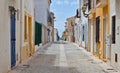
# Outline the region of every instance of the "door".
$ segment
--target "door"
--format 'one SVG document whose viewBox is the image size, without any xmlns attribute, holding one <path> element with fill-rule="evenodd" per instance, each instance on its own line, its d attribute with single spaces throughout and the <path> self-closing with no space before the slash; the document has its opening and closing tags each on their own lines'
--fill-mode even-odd
<svg viewBox="0 0 120 73">
<path fill-rule="evenodd" d="M 32 19 L 29 15 L 28 20 L 28 28 L 29 40 L 29 55 L 31 56 L 33 54 L 32 45 Z"/>
<path fill-rule="evenodd" d="M 103 46 L 104 46 L 103 53 L 103 58 L 106 59 L 106 33 L 107 35 L 106 30 L 106 18 L 104 18 L 103 21 L 104 24 L 102 25 L 104 25 L 103 30 L 104 30 L 103 33 L 104 40 L 103 43 L 104 41 Z"/>
<path fill-rule="evenodd" d="M 100 52 L 99 54 L 100 50 L 99 51 L 100 47 L 100 17 L 99 15 L 96 19 L 96 32 L 95 30 L 96 34 L 96 40 L 95 38 L 96 42 L 96 50 L 97 56 L 101 57 L 100 56 Z"/>
<path fill-rule="evenodd" d="M 91 53 L 93 53 L 93 24 L 91 22 L 91 39 L 90 37 L 91 41 L 90 44 L 91 42 Z"/>
<path fill-rule="evenodd" d="M 11 67 L 14 67 L 16 63 L 15 48 L 16 39 L 15 36 L 16 38 L 15 33 L 15 13 L 11 13 L 10 17 L 11 25 Z"/>
</svg>

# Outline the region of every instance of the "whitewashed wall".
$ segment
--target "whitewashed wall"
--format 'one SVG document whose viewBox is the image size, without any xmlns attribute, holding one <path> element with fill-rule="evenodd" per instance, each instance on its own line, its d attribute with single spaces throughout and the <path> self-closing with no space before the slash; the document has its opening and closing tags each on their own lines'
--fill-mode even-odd
<svg viewBox="0 0 120 73">
<path fill-rule="evenodd" d="M 81 34 L 81 41 L 82 39 L 83 34 L 84 33 L 84 36 L 85 40 L 86 41 L 82 41 L 82 46 L 85 47 L 85 45 L 88 45 L 85 43 L 88 43 L 87 37 L 88 39 L 87 35 L 88 37 L 88 18 L 86 18 L 83 14 L 82 9 L 81 12 L 81 26 L 82 24 L 81 28 L 81 30 L 83 25 L 85 30 L 84 31 L 84 32 L 83 31 L 82 29 L 82 31 L 83 33 Z M 80 5 L 81 10 L 84 3 L 84 0 L 79 0 L 80 4 Z M 88 13 L 88 10 L 85 12 Z"/>
<path fill-rule="evenodd" d="M 120 44 L 120 34 L 118 35 L 117 33 L 120 33 L 120 30 L 119 31 L 120 25 L 120 0 L 110 0 L 110 9 L 111 7 L 110 12 L 111 16 L 110 20 L 111 28 L 111 34 L 112 32 L 112 16 L 116 15 L 116 39 L 116 43 L 111 45 L 111 62 L 112 66 L 113 66 L 120 70 L 120 47 L 119 49 L 120 45 L 119 42 Z M 118 54 L 118 62 L 115 62 L 115 54 Z"/>
<path fill-rule="evenodd" d="M 16 58 L 17 63 L 16 63 L 17 65 L 20 60 L 20 27 L 19 29 L 20 25 L 19 13 L 20 7 L 20 1 L 18 0 L 14 1 L 16 0 L 1 0 L 0 5 L 0 10 L 1 8 L 0 15 L 0 41 L 1 39 L 0 44 L 0 59 L 1 57 L 0 64 L 0 73 L 6 72 L 11 69 L 11 50 L 10 39 L 11 41 L 10 36 L 11 35 L 10 28 L 10 17 L 9 6 L 14 6 L 17 11 L 18 9 L 18 12 L 16 12 L 16 56 L 17 60 Z"/>
<path fill-rule="evenodd" d="M 0 15 L 0 60 L 1 58 L 0 63 L 0 73 L 2 73 L 4 71 L 9 69 L 10 61 L 10 14 L 8 9 L 9 3 L 9 1 L 7 0 L 2 0 L 0 3 L 0 10 L 1 8 Z"/>
<path fill-rule="evenodd" d="M 35 39 L 35 16 L 34 15 L 36 14 L 34 12 L 35 12 L 35 7 L 34 7 L 34 0 L 24 0 L 24 9 L 23 9 L 23 14 L 25 10 L 32 17 L 32 42 L 34 42 L 34 39 Z M 23 19 L 25 18 L 23 17 Z M 23 33 L 23 34 L 25 34 Z M 24 21 L 23 21 L 24 22 Z M 23 36 L 24 37 L 24 36 Z M 23 39 L 24 39 L 24 38 Z"/>
<path fill-rule="evenodd" d="M 56 28 L 54 28 L 54 41 L 57 41 L 57 34 L 58 32 Z"/>
<path fill-rule="evenodd" d="M 79 45 L 80 40 L 79 42 L 79 40 L 80 36 L 79 38 L 80 34 L 80 29 L 79 28 L 80 22 L 80 18 L 76 18 L 75 20 L 75 24 L 76 24 L 74 27 L 74 32 L 75 38 L 75 42 Z"/>
<path fill-rule="evenodd" d="M 47 12 L 48 4 L 48 0 L 35 0 L 35 9 L 36 21 L 38 21 L 40 23 L 45 24 L 43 25 L 47 26 Z"/>
</svg>

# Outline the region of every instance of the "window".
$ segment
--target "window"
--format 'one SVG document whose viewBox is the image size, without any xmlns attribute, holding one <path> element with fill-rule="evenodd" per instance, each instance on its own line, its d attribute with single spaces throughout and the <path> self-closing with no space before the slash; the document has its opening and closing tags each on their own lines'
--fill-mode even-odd
<svg viewBox="0 0 120 73">
<path fill-rule="evenodd" d="M 28 16 L 28 33 L 29 41 L 31 41 L 32 37 L 32 17 L 30 16 Z"/>
<path fill-rule="evenodd" d="M 83 25 L 83 30 L 82 41 L 85 41 L 84 31 L 84 27 Z"/>
<path fill-rule="evenodd" d="M 24 18 L 24 41 L 28 40 L 27 39 L 27 15 L 25 13 Z"/>
<path fill-rule="evenodd" d="M 119 55 L 115 54 L 115 62 L 118 62 L 118 56 Z"/>
<path fill-rule="evenodd" d="M 91 8 L 91 0 L 88 0 L 88 10 L 92 9 Z"/>
<path fill-rule="evenodd" d="M 100 40 L 100 16 L 96 18 L 96 42 L 99 42 Z"/>
<path fill-rule="evenodd" d="M 115 44 L 115 36 L 116 38 L 115 34 L 116 30 L 115 32 L 116 26 L 116 16 L 112 16 L 112 44 Z"/>
</svg>

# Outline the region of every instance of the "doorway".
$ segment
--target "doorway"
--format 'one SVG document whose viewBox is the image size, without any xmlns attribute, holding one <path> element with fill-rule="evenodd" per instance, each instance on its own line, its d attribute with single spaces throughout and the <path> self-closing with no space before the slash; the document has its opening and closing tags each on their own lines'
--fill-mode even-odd
<svg viewBox="0 0 120 73">
<path fill-rule="evenodd" d="M 104 38 L 103 45 L 103 58 L 106 59 L 107 59 L 106 54 L 106 33 L 107 35 L 106 30 L 106 24 L 107 26 L 106 22 L 106 18 L 104 18 L 103 21 L 103 40 Z"/>
<path fill-rule="evenodd" d="M 15 34 L 16 36 L 15 32 L 16 34 L 15 30 L 16 30 L 15 26 L 16 28 L 15 19 L 16 14 L 13 12 L 11 12 L 10 17 L 10 22 L 11 30 L 10 28 L 11 32 L 10 30 L 11 34 L 11 68 L 15 66 L 16 64 L 16 55 L 15 57 L 16 53 L 16 49 L 15 51 L 16 45 L 15 47 L 16 43 L 15 45 L 16 41 L 16 37 Z"/>
<path fill-rule="evenodd" d="M 28 28 L 29 40 L 29 54 L 31 57 L 32 54 L 32 50 L 33 52 L 32 47 L 32 17 L 28 16 Z"/>
</svg>

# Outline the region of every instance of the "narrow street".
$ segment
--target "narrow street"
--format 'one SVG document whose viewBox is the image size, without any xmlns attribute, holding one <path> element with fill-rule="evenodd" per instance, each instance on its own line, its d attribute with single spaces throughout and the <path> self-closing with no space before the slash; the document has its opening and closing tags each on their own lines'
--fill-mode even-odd
<svg viewBox="0 0 120 73">
<path fill-rule="evenodd" d="M 91 55 L 91 54 L 87 52 L 82 48 L 80 48 L 76 45 L 72 43 L 62 42 L 56 42 L 51 44 L 50 44 L 47 46 L 41 49 L 41 48 L 27 61 L 24 63 L 20 65 L 19 65 L 16 67 L 10 72 L 8 73 L 120 73 L 116 71 L 111 67 L 106 64 L 100 60 L 97 59 Z"/>
</svg>

